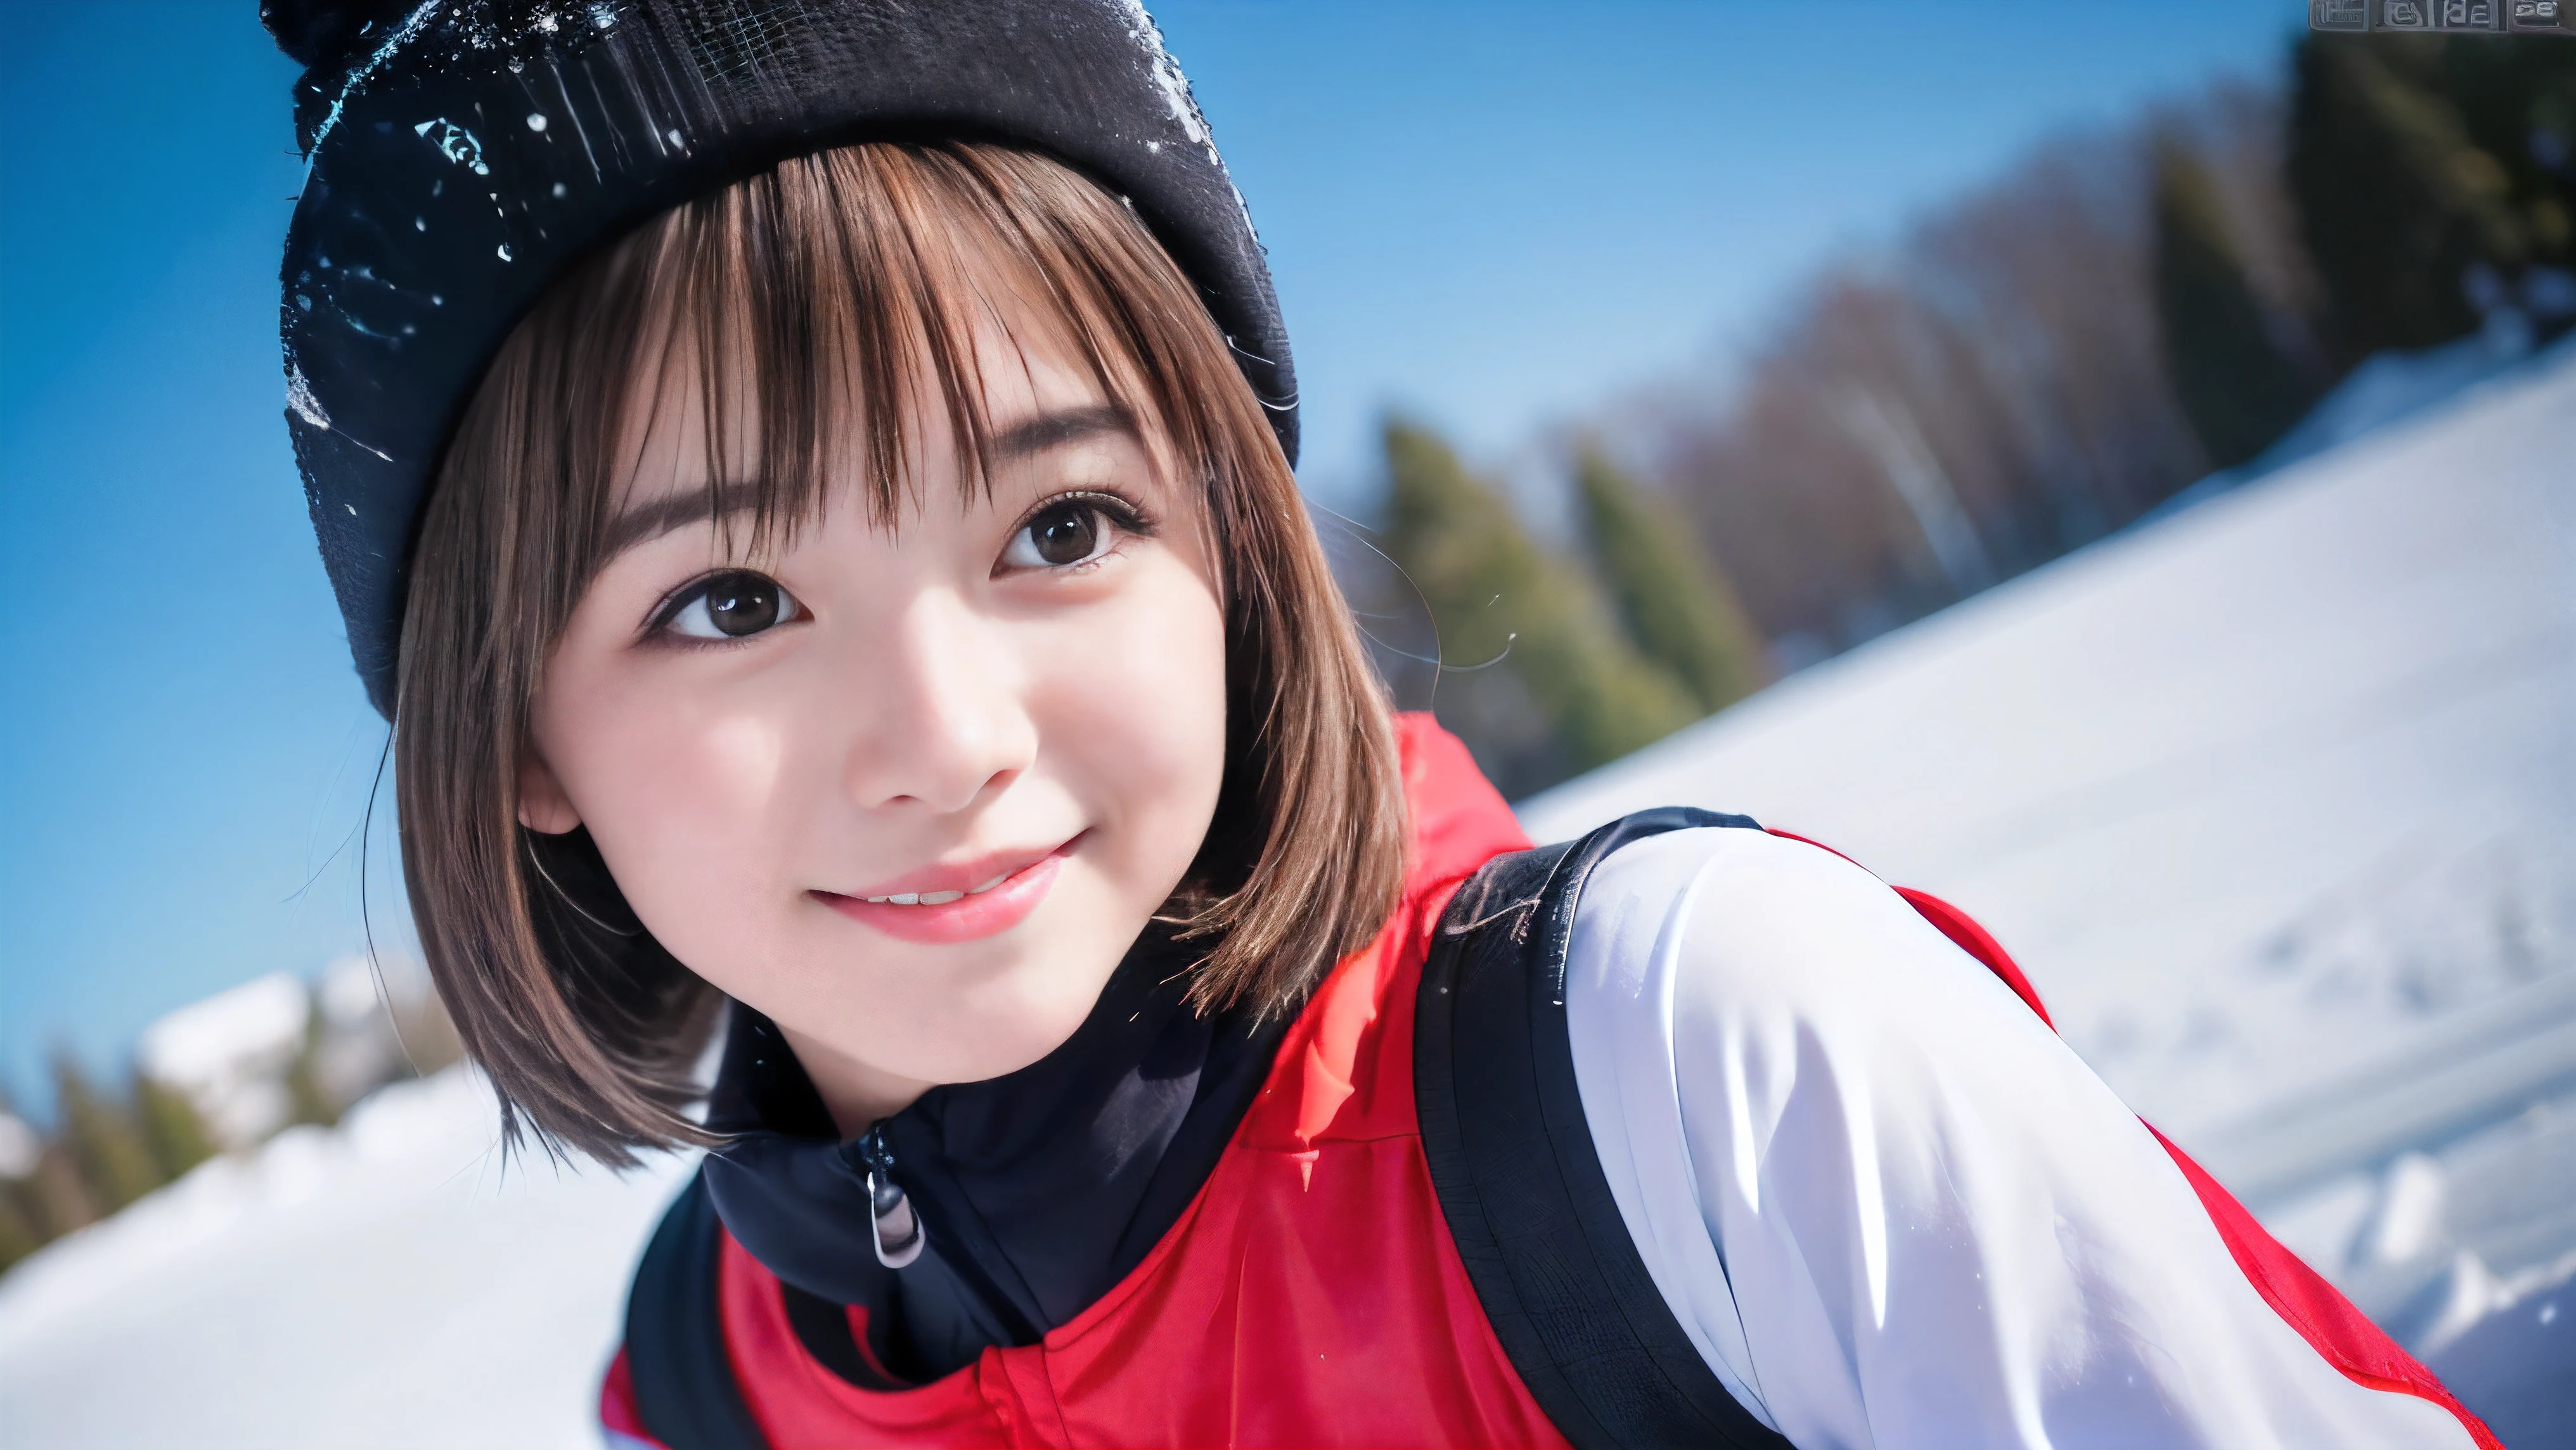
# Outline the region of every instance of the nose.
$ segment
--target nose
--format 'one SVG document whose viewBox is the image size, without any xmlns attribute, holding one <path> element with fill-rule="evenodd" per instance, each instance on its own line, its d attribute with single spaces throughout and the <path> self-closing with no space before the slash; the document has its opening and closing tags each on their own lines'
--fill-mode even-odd
<svg viewBox="0 0 2576 1450">
<path fill-rule="evenodd" d="M 1022 694 L 1023 677 L 996 622 L 982 617 L 952 591 L 930 590 L 917 594 L 895 620 L 891 633 L 849 660 L 845 675 L 859 726 L 852 736 L 846 766 L 846 789 L 863 809 L 919 807 L 935 812 L 958 812 L 1003 789 L 1031 764 L 1038 739 Z"/>
</svg>

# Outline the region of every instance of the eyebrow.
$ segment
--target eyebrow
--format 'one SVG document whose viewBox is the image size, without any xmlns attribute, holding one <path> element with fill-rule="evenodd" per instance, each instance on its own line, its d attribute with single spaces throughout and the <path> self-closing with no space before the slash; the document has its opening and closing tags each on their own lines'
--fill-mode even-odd
<svg viewBox="0 0 2576 1450">
<path fill-rule="evenodd" d="M 757 483 L 747 480 L 728 483 L 716 489 L 712 509 L 706 493 L 693 491 L 674 494 L 622 510 L 606 529 L 601 556 L 604 562 L 630 549 L 696 522 L 723 519 L 756 509 L 763 491 Z M 991 461 L 996 466 L 1026 459 L 1075 442 L 1103 435 L 1121 435 L 1141 443 L 1142 438 L 1131 411 L 1121 405 L 1105 403 L 1041 413 L 1014 424 L 992 438 Z"/>
<path fill-rule="evenodd" d="M 1101 435 L 1121 435 L 1142 442 L 1132 413 L 1118 404 L 1104 403 L 1040 414 L 1017 423 L 994 438 L 994 462 L 1014 462 L 1074 442 Z"/>
</svg>

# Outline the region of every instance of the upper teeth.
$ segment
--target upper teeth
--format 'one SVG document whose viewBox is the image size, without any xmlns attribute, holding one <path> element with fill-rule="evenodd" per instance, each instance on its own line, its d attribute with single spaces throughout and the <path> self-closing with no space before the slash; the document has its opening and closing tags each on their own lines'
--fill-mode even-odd
<svg viewBox="0 0 2576 1450">
<path fill-rule="evenodd" d="M 984 893 L 997 887 L 1009 878 L 1010 873 L 1006 872 L 988 881 L 961 892 L 952 890 L 865 897 L 866 901 L 881 904 L 937 906 L 959 900 L 964 896 Z"/>
</svg>

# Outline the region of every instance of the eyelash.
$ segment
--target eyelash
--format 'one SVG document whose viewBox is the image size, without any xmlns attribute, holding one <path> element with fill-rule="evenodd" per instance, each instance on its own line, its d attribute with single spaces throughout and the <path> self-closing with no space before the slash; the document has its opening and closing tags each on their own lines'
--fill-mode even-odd
<svg viewBox="0 0 2576 1450">
<path fill-rule="evenodd" d="M 680 634 L 671 627 L 680 614 L 704 597 L 717 582 L 729 575 L 744 573 L 758 574 L 762 572 L 733 565 L 703 572 L 667 594 L 650 615 L 640 635 L 644 642 L 663 646 L 692 649 L 727 649 L 752 645 L 775 629 L 729 638 L 712 638 Z M 804 618 L 802 602 L 797 603 L 798 620 L 781 621 L 788 624 Z M 793 600 L 793 595 L 779 585 L 782 594 Z"/>
<path fill-rule="evenodd" d="M 1082 489 L 1053 494 L 1037 502 L 1014 522 L 1006 539 L 1015 539 L 1047 510 L 1068 503 L 1080 503 L 1096 509 L 1118 533 L 1135 538 L 1153 538 L 1160 523 L 1136 501 L 1110 489 Z M 753 644 L 769 631 L 728 639 L 688 638 L 684 641 L 669 628 L 678 615 L 701 597 L 720 577 L 746 571 L 736 565 L 706 571 L 672 590 L 654 609 L 641 633 L 644 640 L 665 644 L 684 643 L 687 648 L 731 648 Z M 1082 563 L 1021 572 L 1077 573 L 1090 571 L 1113 550 L 1104 550 L 1102 554 Z"/>
<path fill-rule="evenodd" d="M 1094 509 L 1119 535 L 1150 539 L 1158 533 L 1159 521 L 1138 502 L 1119 492 L 1103 489 L 1075 489 L 1049 495 L 1031 506 L 1013 525 L 1005 537 L 1005 549 L 1047 511 L 1069 503 L 1082 504 Z M 1014 571 L 1005 569 L 996 561 L 995 578 L 1010 572 L 1074 574 L 1089 572 L 1116 550 L 1114 544 L 1091 559 L 1072 565 L 1027 567 Z"/>
</svg>

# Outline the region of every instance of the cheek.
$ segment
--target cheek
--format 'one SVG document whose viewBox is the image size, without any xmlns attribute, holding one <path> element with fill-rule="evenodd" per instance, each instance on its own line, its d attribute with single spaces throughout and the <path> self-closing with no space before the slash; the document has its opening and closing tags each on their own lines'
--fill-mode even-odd
<svg viewBox="0 0 2576 1450">
<path fill-rule="evenodd" d="M 1120 828 L 1140 866 L 1150 857 L 1165 895 L 1195 856 L 1222 784 L 1226 739 L 1225 627 L 1221 605 L 1205 581 L 1166 554 L 1149 560 L 1151 570 L 1085 626 L 1080 647 L 1056 652 L 1048 664 L 1042 702 L 1041 739 L 1057 744 L 1069 783 L 1105 823 Z"/>
<path fill-rule="evenodd" d="M 771 933 L 755 903 L 779 899 L 787 865 L 781 846 L 783 735 L 775 722 L 754 711 L 692 712 L 663 697 L 632 698 L 609 682 L 564 692 L 570 708 L 546 715 L 539 740 L 625 896 L 644 924 L 684 962 L 712 961 L 708 948 L 723 943 L 734 950 Z"/>
</svg>

